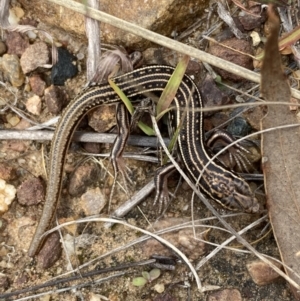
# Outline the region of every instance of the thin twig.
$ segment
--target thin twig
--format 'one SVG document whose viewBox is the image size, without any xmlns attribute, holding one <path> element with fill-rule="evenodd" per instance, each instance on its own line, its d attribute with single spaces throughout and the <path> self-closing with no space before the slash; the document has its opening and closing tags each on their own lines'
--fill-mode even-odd
<svg viewBox="0 0 300 301">
<path fill-rule="evenodd" d="M 87 73 L 87 82 L 89 82 L 93 77 L 94 76 L 97 69 L 97 63 L 101 55 L 100 22 L 97 21 L 91 18 L 87 15 L 85 19 L 86 34 L 88 39 L 88 51 L 87 62 L 86 66 L 87 70 L 86 75 Z M 94 8 L 95 9 L 99 9 L 99 1 L 97 0 L 88 0 L 87 5 Z"/>
<path fill-rule="evenodd" d="M 30 140 L 34 141 L 39 140 L 45 140 L 51 141 L 53 137 L 54 131 L 41 131 L 13 130 L 0 130 L 0 140 Z M 110 144 L 114 143 L 115 137 L 116 139 L 116 134 L 106 133 L 95 133 L 79 132 L 75 132 L 72 139 L 73 141 L 84 142 L 108 143 Z M 136 135 L 131 135 L 128 140 L 128 145 L 131 145 L 143 147 L 150 147 L 157 148 L 157 138 L 155 137 L 140 136 Z M 168 144 L 169 143 L 169 139 L 165 137 L 164 141 Z"/>
</svg>

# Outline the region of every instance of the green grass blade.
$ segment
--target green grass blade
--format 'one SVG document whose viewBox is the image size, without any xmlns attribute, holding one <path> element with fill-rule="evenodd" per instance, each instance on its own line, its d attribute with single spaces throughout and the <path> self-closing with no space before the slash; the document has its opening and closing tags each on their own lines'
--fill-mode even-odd
<svg viewBox="0 0 300 301">
<path fill-rule="evenodd" d="M 130 101 L 120 88 L 110 79 L 108 81 L 113 90 L 114 90 L 123 102 L 130 113 L 132 115 L 134 111 L 134 108 L 131 102 Z M 140 120 L 138 123 L 139 128 L 147 135 L 150 136 L 154 136 L 155 134 L 154 130 L 142 122 Z"/>
<path fill-rule="evenodd" d="M 186 55 L 184 55 L 177 65 L 166 86 L 162 93 L 158 102 L 156 112 L 156 116 L 161 116 L 161 113 L 167 109 L 170 105 L 174 98 L 177 92 L 179 86 L 186 71 L 186 69 L 190 59 L 190 57 Z"/>
</svg>

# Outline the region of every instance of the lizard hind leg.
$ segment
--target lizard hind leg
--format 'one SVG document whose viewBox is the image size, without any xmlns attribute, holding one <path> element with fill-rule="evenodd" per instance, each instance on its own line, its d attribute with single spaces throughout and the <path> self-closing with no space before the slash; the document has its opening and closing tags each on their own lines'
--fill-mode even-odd
<svg viewBox="0 0 300 301">
<path fill-rule="evenodd" d="M 110 194 L 110 198 L 109 203 L 111 203 L 117 181 L 118 175 L 121 175 L 125 188 L 126 194 L 130 194 L 127 185 L 127 181 L 132 184 L 132 180 L 130 178 L 126 165 L 122 156 L 130 133 L 130 125 L 129 114 L 124 104 L 117 104 L 116 116 L 118 131 L 118 133 L 113 145 L 110 156 L 110 160 L 112 164 L 114 172 L 114 179 Z"/>
<path fill-rule="evenodd" d="M 154 206 L 158 205 L 158 213 L 162 213 L 163 208 L 167 207 L 170 202 L 168 187 L 168 177 L 176 171 L 176 169 L 172 163 L 169 163 L 162 166 L 156 170 L 156 173 L 154 179 L 156 190 L 156 195 L 153 204 Z"/>
</svg>

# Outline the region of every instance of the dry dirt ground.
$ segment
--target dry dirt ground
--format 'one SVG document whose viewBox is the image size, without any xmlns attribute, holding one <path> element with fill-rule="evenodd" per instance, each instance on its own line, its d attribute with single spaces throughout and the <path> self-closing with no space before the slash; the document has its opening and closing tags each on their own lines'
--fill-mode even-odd
<svg viewBox="0 0 300 301">
<path fill-rule="evenodd" d="M 63 231 L 63 236 L 67 233 L 73 237 L 79 233 L 86 233 L 86 241 L 80 244 L 75 253 L 68 259 L 65 254 L 50 268 L 45 270 L 37 266 L 36 260 L 28 257 L 27 250 L 44 203 L 33 206 L 25 207 L 14 201 L 8 212 L 1 217 L 4 229 L 1 238 L 5 241 L 0 248 L 0 271 L 7 276 L 9 283 L 9 292 L 44 283 L 74 269 L 68 276 L 121 265 L 127 263 L 148 259 L 150 255 L 150 246 L 140 243 L 102 259 L 95 259 L 103 254 L 118 247 L 123 246 L 140 237 L 141 233 L 118 224 L 107 230 L 102 222 L 83 224 Z M 96 283 L 98 279 L 108 277 L 109 273 L 98 276 L 85 277 L 66 284 L 58 284 L 54 287 L 44 289 L 48 291 L 54 290 L 46 297 L 41 297 L 40 300 L 171 300 L 206 300 L 212 292 L 200 293 L 186 265 L 179 259 L 173 272 L 161 269 L 161 276 L 142 287 L 132 286 L 132 280 L 141 275 L 143 271 L 149 271 L 153 268 L 146 266 L 123 269 L 124 274 L 110 279 L 104 279 L 102 283 Z M 259 286 L 254 283 L 247 270 L 246 264 L 256 259 L 253 255 L 229 250 L 221 250 L 199 269 L 198 274 L 203 286 L 213 285 L 219 286 L 221 290 L 227 288 L 239 290 L 243 300 L 252 301 L 260 300 L 269 301 L 290 301 L 294 300 L 287 283 L 280 278 L 267 285 Z M 104 168 L 112 172 L 108 159 L 102 160 L 80 154 L 82 147 L 74 143 L 70 148 L 67 160 L 62 193 L 58 211 L 60 221 L 77 219 L 85 216 L 78 197 L 72 198 L 67 193 L 68 181 L 78 163 L 87 159 L 98 167 L 99 176 L 89 188 L 99 187 L 107 200 L 109 197 L 113 180 Z M 43 164 L 47 164 L 50 142 L 26 141 L 22 142 L 0 141 L 1 148 L 5 155 L 0 159 L 16 168 L 18 177 L 12 183 L 17 187 L 30 175 L 41 175 L 46 185 L 47 181 Z M 277 247 L 270 226 L 265 229 L 267 219 L 246 233 L 245 237 L 259 252 L 279 258 Z M 164 216 L 179 223 L 191 217 L 192 191 L 186 185 L 181 183 L 174 199 Z M 197 233 L 211 229 L 202 236 L 211 243 L 219 243 L 230 237 L 228 233 L 209 227 L 222 225 L 215 219 L 207 220 L 212 216 L 199 199 L 194 199 L 193 213 L 194 219 L 207 219 L 202 223 L 208 228 L 197 229 Z M 154 191 L 141 205 L 128 213 L 124 220 L 131 224 L 146 229 L 158 219 L 157 207 L 153 205 Z M 128 184 L 130 190 L 129 196 L 140 189 L 153 177 L 157 165 L 133 160 L 125 160 L 131 171 L 132 184 Z M 244 214 L 226 218 L 237 231 L 258 219 L 261 215 L 248 215 Z M 79 92 L 84 80 L 84 69 L 78 76 L 66 83 L 66 89 L 71 99 Z M 195 245 L 191 242 L 190 248 L 187 249 L 188 256 L 192 257 L 195 265 L 206 255 L 215 248 L 207 245 L 201 255 L 192 256 L 201 252 L 199 243 Z M 117 185 L 113 196 L 112 209 L 116 208 L 129 197 Z M 157 285 L 165 285 L 165 292 L 173 297 L 156 299 L 159 295 Z M 175 175 L 170 179 L 172 192 L 179 181 L 179 176 Z M 79 288 L 59 293 L 55 290 L 75 285 Z M 93 260 L 95 260 L 78 273 L 77 267 Z M 244 250 L 237 242 L 233 241 L 230 246 Z M 140 148 L 128 147 L 126 151 L 140 151 Z M 25 150 L 20 152 L 17 146 L 20 143 Z M 230 213 L 218 208 L 221 214 Z M 109 152 L 105 145 L 101 151 Z M 192 239 L 183 233 L 185 239 Z M 107 216 L 106 208 L 102 216 Z M 100 299 L 99 295 L 107 298 Z M 44 114 L 45 119 L 50 117 Z M 79 286 L 87 283 L 85 287 Z M 260 202 L 264 202 L 263 197 Z"/>
</svg>

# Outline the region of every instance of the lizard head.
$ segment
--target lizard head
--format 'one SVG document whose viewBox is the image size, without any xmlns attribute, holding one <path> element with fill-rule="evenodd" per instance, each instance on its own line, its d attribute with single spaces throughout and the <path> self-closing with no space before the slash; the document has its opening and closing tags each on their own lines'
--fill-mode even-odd
<svg viewBox="0 0 300 301">
<path fill-rule="evenodd" d="M 223 174 L 221 177 L 219 176 L 209 181 L 210 191 L 209 195 L 224 207 L 231 210 L 236 211 L 240 211 L 250 213 L 257 213 L 259 210 L 259 204 L 246 181 L 245 181 L 238 177 L 228 173 L 229 174 Z"/>
</svg>

